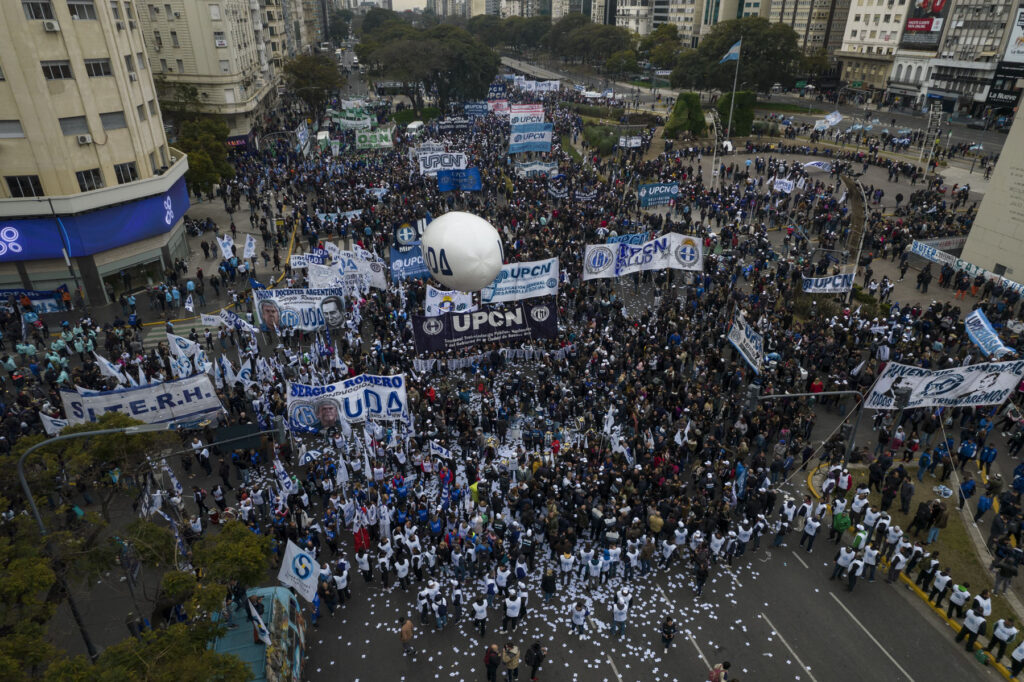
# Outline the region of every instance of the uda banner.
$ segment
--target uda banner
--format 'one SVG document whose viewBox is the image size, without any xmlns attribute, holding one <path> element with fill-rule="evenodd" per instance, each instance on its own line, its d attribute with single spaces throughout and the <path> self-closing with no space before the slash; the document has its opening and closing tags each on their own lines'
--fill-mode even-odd
<svg viewBox="0 0 1024 682">
<path fill-rule="evenodd" d="M 764 355 L 763 348 L 763 339 L 762 335 L 754 331 L 742 316 L 737 314 L 734 318 L 733 323 L 728 335 L 728 340 L 741 355 L 750 367 L 759 375 L 762 371 Z"/>
<path fill-rule="evenodd" d="M 428 277 L 430 273 L 425 264 L 420 244 L 418 241 L 404 253 L 392 246 L 390 250 L 391 264 L 391 280 L 395 282 L 410 278 Z"/>
<path fill-rule="evenodd" d="M 456 350 L 480 344 L 509 345 L 540 338 L 555 338 L 557 334 L 557 309 L 552 301 L 534 304 L 521 303 L 507 310 L 486 309 L 473 312 L 448 314 L 436 317 L 413 316 L 413 324 L 417 353 Z"/>
<path fill-rule="evenodd" d="M 481 290 L 481 303 L 492 303 L 521 300 L 539 296 L 558 295 L 559 263 L 558 257 L 540 261 L 511 263 L 503 266 L 494 281 Z"/>
<path fill-rule="evenodd" d="M 419 155 L 420 174 L 427 175 L 433 174 L 443 170 L 462 170 L 467 168 L 468 164 L 468 158 L 466 154 L 462 153 L 436 152 L 432 152 Z"/>
<path fill-rule="evenodd" d="M 639 186 L 639 196 L 640 204 L 643 208 L 666 205 L 679 197 L 679 187 L 677 183 L 652 183 Z"/>
<path fill-rule="evenodd" d="M 806 293 L 816 294 L 819 293 L 841 293 L 850 291 L 854 283 L 855 273 L 847 273 L 838 275 L 825 277 L 813 278 L 804 277 L 803 280 L 802 290 Z"/>
<path fill-rule="evenodd" d="M 389 376 L 362 374 L 333 384 L 311 385 L 288 382 L 287 408 L 289 429 L 299 432 L 321 432 L 340 425 L 341 421 L 356 423 L 372 420 L 395 420 L 405 418 L 409 412 L 405 378 L 402 374 Z"/>
<path fill-rule="evenodd" d="M 440 290 L 428 284 L 426 293 L 425 306 L 425 316 L 430 317 L 435 317 L 442 314 L 470 312 L 476 310 L 472 300 L 472 294 L 464 292 Z"/>
<path fill-rule="evenodd" d="M 553 138 L 553 123 L 531 123 L 520 125 L 514 125 L 511 130 L 508 154 L 530 152 L 550 152 Z"/>
<path fill-rule="evenodd" d="M 199 374 L 182 379 L 145 386 L 90 393 L 82 395 L 75 391 L 61 390 L 61 396 L 69 424 L 81 424 L 95 421 L 106 412 L 119 412 L 147 423 L 162 423 L 195 419 L 222 411 L 223 407 L 207 375 Z"/>
<path fill-rule="evenodd" d="M 976 309 L 965 318 L 965 329 L 970 339 L 981 351 L 986 357 L 993 356 L 997 359 L 1008 353 L 1012 353 L 1016 351 L 1003 343 L 982 310 Z"/>
<path fill-rule="evenodd" d="M 437 172 L 438 190 L 442 192 L 451 191 L 457 189 L 463 191 L 479 191 L 483 188 L 479 168 L 467 168 L 463 170 L 442 170 Z"/>
<path fill-rule="evenodd" d="M 258 320 L 269 329 L 294 328 L 308 331 L 325 328 L 340 329 L 344 323 L 344 289 L 340 288 L 311 289 L 258 289 L 253 291 Z"/>
<path fill-rule="evenodd" d="M 698 271 L 703 269 L 703 253 L 701 240 L 676 233 L 669 233 L 640 245 L 636 245 L 625 243 L 590 245 L 585 246 L 583 280 L 602 278 L 619 277 L 625 275 L 649 270 L 672 269 Z"/>
<path fill-rule="evenodd" d="M 990 405 L 1000 405 L 1012 395 L 1024 376 L 1024 361 L 1010 361 L 997 363 L 984 363 L 938 370 L 931 370 L 891 362 L 886 365 L 865 402 L 866 407 L 872 409 L 899 409 L 895 402 L 897 388 L 904 387 L 911 389 L 910 398 L 906 408 L 927 407 L 948 407 Z"/>
</svg>

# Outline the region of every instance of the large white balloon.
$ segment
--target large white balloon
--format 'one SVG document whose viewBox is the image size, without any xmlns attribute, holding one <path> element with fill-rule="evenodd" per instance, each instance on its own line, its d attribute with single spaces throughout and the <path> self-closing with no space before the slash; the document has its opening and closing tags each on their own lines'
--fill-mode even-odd
<svg viewBox="0 0 1024 682">
<path fill-rule="evenodd" d="M 467 212 L 453 211 L 440 216 L 429 224 L 422 237 L 422 250 L 424 261 L 432 276 L 451 289 L 469 292 L 480 290 L 495 280 L 503 264 L 503 250 L 499 234 L 486 220 Z"/>
</svg>

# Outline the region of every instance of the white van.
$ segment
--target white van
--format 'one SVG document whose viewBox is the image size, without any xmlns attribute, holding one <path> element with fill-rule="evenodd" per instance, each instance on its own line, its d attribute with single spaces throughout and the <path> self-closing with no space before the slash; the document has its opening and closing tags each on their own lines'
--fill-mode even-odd
<svg viewBox="0 0 1024 682">
<path fill-rule="evenodd" d="M 407 133 L 414 136 L 420 134 L 425 126 L 424 121 L 414 121 L 407 125 Z"/>
</svg>

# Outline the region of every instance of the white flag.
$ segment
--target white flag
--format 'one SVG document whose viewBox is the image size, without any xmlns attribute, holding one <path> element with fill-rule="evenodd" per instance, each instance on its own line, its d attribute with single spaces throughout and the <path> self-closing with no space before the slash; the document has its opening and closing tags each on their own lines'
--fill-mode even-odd
<svg viewBox="0 0 1024 682">
<path fill-rule="evenodd" d="M 119 383 L 126 385 L 128 384 L 127 378 L 122 372 L 120 366 L 112 362 L 94 351 L 93 354 L 95 358 L 101 374 L 118 379 Z"/>
<path fill-rule="evenodd" d="M 230 259 L 234 255 L 232 251 L 234 244 L 232 236 L 229 234 L 225 234 L 217 239 L 220 248 L 224 259 Z"/>
<path fill-rule="evenodd" d="M 250 612 L 258 638 L 267 646 L 271 646 L 271 641 L 269 632 L 262 618 L 254 606 L 252 602 L 247 600 L 248 602 Z"/>
<path fill-rule="evenodd" d="M 184 305 L 185 309 L 189 312 L 194 312 L 194 304 L 193 295 L 189 294 L 186 300 Z"/>
<path fill-rule="evenodd" d="M 251 234 L 247 234 L 243 254 L 243 258 L 248 259 L 255 257 L 257 245 L 255 237 Z"/>
<path fill-rule="evenodd" d="M 318 569 L 315 559 L 289 539 L 287 544 L 286 551 L 278 576 L 280 582 L 293 588 L 308 601 L 312 603 L 317 593 L 317 583 Z"/>
<path fill-rule="evenodd" d="M 40 413 L 39 415 L 44 427 L 46 434 L 52 436 L 58 435 L 62 429 L 68 425 L 68 420 L 55 418 L 49 416 L 44 413 Z"/>
</svg>

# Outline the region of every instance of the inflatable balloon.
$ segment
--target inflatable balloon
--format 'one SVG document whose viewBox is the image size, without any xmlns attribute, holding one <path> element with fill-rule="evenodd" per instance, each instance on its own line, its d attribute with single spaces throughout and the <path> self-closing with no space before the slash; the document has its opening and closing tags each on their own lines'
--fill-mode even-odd
<svg viewBox="0 0 1024 682">
<path fill-rule="evenodd" d="M 466 212 L 454 211 L 445 214 L 434 220 L 428 225 L 422 237 L 422 251 L 425 264 L 432 276 L 448 288 L 468 292 L 480 290 L 494 281 L 503 265 L 503 250 L 499 234 L 486 220 Z"/>
</svg>

